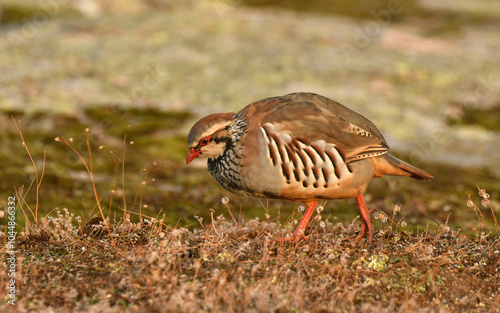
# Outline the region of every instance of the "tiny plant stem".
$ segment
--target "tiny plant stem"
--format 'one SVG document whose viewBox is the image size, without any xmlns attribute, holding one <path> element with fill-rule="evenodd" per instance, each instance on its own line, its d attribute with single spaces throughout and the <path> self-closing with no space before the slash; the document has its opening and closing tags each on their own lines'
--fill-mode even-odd
<svg viewBox="0 0 500 313">
<path fill-rule="evenodd" d="M 488 204 L 489 208 L 490 208 L 491 212 L 494 222 L 495 229 L 498 234 L 500 234 L 500 227 L 497 220 L 493 207 L 493 205 L 491 201 L 489 201 L 489 196 L 485 198 L 482 199 L 488 200 Z M 474 209 L 476 212 L 476 209 L 480 212 L 479 208 L 474 205 Z M 470 194 L 468 196 L 470 202 L 472 202 L 472 200 Z M 478 184 L 477 186 L 478 190 L 480 191 L 481 189 Z M 486 226 L 486 224 L 484 221 L 485 226 Z M 483 222 L 484 220 L 484 218 L 483 216 Z M 477 213 L 476 214 L 477 216 Z M 482 217 L 482 214 L 481 215 Z"/>
<path fill-rule="evenodd" d="M 441 226 L 442 223 L 441 223 L 427 214 L 423 211 L 419 209 L 417 209 L 418 212 L 426 217 L 435 223 L 439 226 Z"/>
<path fill-rule="evenodd" d="M 37 172 L 37 177 L 36 196 L 36 205 L 35 210 L 36 216 L 35 218 L 37 222 L 38 220 L 38 216 L 39 198 L 39 193 L 42 181 L 44 176 L 46 160 L 46 151 L 44 151 L 44 156 L 42 166 L 42 171 L 40 176 L 38 179 L 38 174 Z"/>
<path fill-rule="evenodd" d="M 212 227 L 217 235 L 218 235 L 218 237 L 222 238 L 222 237 L 217 230 L 215 226 L 214 217 L 214 210 L 212 209 L 210 209 L 210 215 L 212 223 Z"/>
<path fill-rule="evenodd" d="M 118 172 L 118 168 L 119 164 L 114 157 L 113 159 L 115 163 L 115 171 L 112 188 L 111 191 L 112 189 L 110 196 L 110 201 L 108 215 L 112 214 L 111 213 L 114 196 L 117 180 Z"/>
<path fill-rule="evenodd" d="M 33 218 L 35 219 L 35 214 L 28 204 L 25 198 L 32 186 L 35 180 L 35 178 L 34 177 L 23 196 L 22 192 L 23 193 L 22 191 L 18 191 L 16 187 L 13 188 L 15 188 L 17 197 L 23 201 L 21 201 L 19 202 L 19 206 L 24 216 L 28 219 L 27 215 L 23 207 L 23 203 L 24 204 L 30 213 Z M 24 189 L 24 186 L 21 188 Z"/>
<path fill-rule="evenodd" d="M 39 173 L 38 169 L 34 160 L 31 154 L 23 136 L 21 128 L 21 122 L 18 123 L 12 115 L 12 119 L 18 131 L 24 147 L 30 159 L 35 172 L 36 186 L 36 200 L 34 218 L 35 216 L 35 223 L 38 223 L 38 217 L 39 197 L 39 193 L 42 182 L 44 176 L 46 159 L 46 153 L 44 150 L 44 156 L 41 173 Z M 32 214 L 33 216 L 33 211 Z"/>
<path fill-rule="evenodd" d="M 16 187 L 14 187 L 17 198 L 18 198 L 22 200 L 18 202 L 19 207 L 25 217 L 26 223 L 26 229 L 28 234 L 30 229 L 29 224 L 29 219 L 27 215 L 27 214 L 23 208 L 23 204 L 27 207 L 34 219 L 34 217 L 35 217 L 33 212 L 30 208 L 23 195 L 22 196 L 22 191 L 18 191 Z M 27 190 L 26 194 L 28 192 Z"/>
<path fill-rule="evenodd" d="M 482 231 L 483 231 L 488 228 L 487 227 L 486 222 L 482 213 L 478 207 L 474 204 L 473 205 L 473 210 L 479 222 L 479 225 Z M 469 193 L 468 197 L 469 201 L 473 203 L 473 202 Z"/>
<path fill-rule="evenodd" d="M 238 224 L 238 223 L 233 214 L 232 213 L 231 208 L 230 210 L 229 204 L 227 204 L 225 205 L 232 219 L 237 226 Z"/>
<path fill-rule="evenodd" d="M 107 228 L 109 236 L 114 247 L 116 248 L 116 246 L 111 230 L 109 223 L 109 222 L 110 221 L 106 222 L 106 218 L 103 211 L 98 194 L 94 178 L 93 167 L 93 151 L 91 151 L 90 139 L 87 133 L 86 135 L 86 140 L 87 148 L 89 156 L 89 165 L 88 167 L 86 166 L 91 179 L 92 186 L 97 205 Z M 80 156 L 83 162 L 84 161 L 82 157 Z"/>
<path fill-rule="evenodd" d="M 139 209 L 142 205 L 142 182 L 141 184 L 136 191 L 134 198 L 134 202 L 133 202 L 131 210 L 133 210 L 136 205 L 140 206 L 139 207 Z M 139 203 L 138 201 L 139 198 Z"/>
<path fill-rule="evenodd" d="M 95 184 L 93 168 L 93 153 L 90 146 L 89 138 L 87 135 L 86 141 L 89 157 L 89 168 L 88 166 L 89 172 L 88 170 L 91 179 L 94 195 L 97 204 L 103 218 L 104 220 L 104 214 L 102 208 L 100 204 L 100 201 Z"/>
<path fill-rule="evenodd" d="M 126 142 L 127 134 L 125 134 L 123 141 L 122 158 L 121 163 L 122 161 L 122 188 L 124 212 L 124 215 L 126 218 L 127 214 L 126 197 L 125 186 L 125 158 Z"/>
<path fill-rule="evenodd" d="M 489 206 L 491 211 L 492 216 L 493 216 L 495 228 L 497 232 L 497 234 L 500 234 L 500 226 L 497 220 L 493 207 L 491 201 Z"/>
<path fill-rule="evenodd" d="M 156 164 L 154 164 L 151 166 L 146 170 L 145 171 L 140 184 L 136 191 L 134 198 L 134 201 L 130 209 L 132 212 L 136 205 L 140 206 L 139 207 L 139 213 L 142 214 L 143 200 L 143 198 L 142 189 L 145 184 L 145 183 L 150 172 L 154 170 L 154 165 Z"/>
<path fill-rule="evenodd" d="M 395 219 L 395 215 L 394 213 L 392 218 L 391 218 L 386 214 L 383 212 L 382 212 L 384 215 L 389 221 L 393 226 L 394 224 L 396 228 L 395 231 L 397 232 L 399 228 L 404 234 L 404 231 L 399 224 L 404 218 L 406 215 L 401 218 L 398 222 L 395 222 L 394 217 Z M 382 222 L 381 224 L 381 229 L 382 227 Z"/>
<path fill-rule="evenodd" d="M 141 193 L 139 203 L 139 211 L 142 216 L 142 205 L 143 207 L 142 200 L 143 200 L 142 191 Z"/>
</svg>

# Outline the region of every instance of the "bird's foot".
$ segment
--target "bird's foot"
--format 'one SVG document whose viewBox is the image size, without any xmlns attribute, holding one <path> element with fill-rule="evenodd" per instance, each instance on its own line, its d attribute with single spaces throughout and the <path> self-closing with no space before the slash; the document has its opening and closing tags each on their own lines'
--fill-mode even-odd
<svg viewBox="0 0 500 313">
<path fill-rule="evenodd" d="M 362 225 L 360 230 L 353 243 L 352 242 L 352 246 L 355 246 L 365 235 L 368 231 L 368 243 L 371 244 L 373 239 L 373 227 L 370 222 L 370 224 L 364 222 Z"/>
<path fill-rule="evenodd" d="M 352 245 L 353 247 L 357 245 L 357 244 L 365 235 L 367 231 L 366 232 L 367 227 L 365 223 L 363 223 L 361 227 L 361 229 L 355 239 L 352 243 Z M 371 243 L 372 241 L 372 236 L 373 235 L 369 234 L 368 242 Z"/>
<path fill-rule="evenodd" d="M 313 201 L 308 204 L 308 207 L 292 236 L 290 237 L 284 237 L 276 239 L 274 239 L 274 241 L 281 242 L 298 242 L 303 239 L 307 241 L 307 239 L 305 235 L 304 236 L 304 232 L 311 217 L 315 210 L 318 203 L 318 201 Z"/>
</svg>

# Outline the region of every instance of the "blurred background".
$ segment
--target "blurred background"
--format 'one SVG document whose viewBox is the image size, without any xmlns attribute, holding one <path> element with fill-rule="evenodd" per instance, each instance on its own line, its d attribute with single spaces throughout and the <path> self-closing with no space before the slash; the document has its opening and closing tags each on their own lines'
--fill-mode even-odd
<svg viewBox="0 0 500 313">
<path fill-rule="evenodd" d="M 371 207 L 391 214 L 394 205 L 400 204 L 409 229 L 426 229 L 446 222 L 456 228 L 467 229 L 476 220 L 474 211 L 466 205 L 468 194 L 478 201 L 477 185 L 489 192 L 496 210 L 500 187 L 500 2 L 492 0 L 461 1 L 397 0 L 320 1 L 278 0 L 273 1 L 249 0 L 0 0 L 0 121 L 1 207 L 5 209 L 8 197 L 17 194 L 22 207 L 18 215 L 19 222 L 28 217 L 32 221 L 64 209 L 86 220 L 98 213 L 91 180 L 79 153 L 89 167 L 88 141 L 92 155 L 92 171 L 102 207 L 120 220 L 125 208 L 136 220 L 139 214 L 158 217 L 170 225 L 198 225 L 194 215 L 209 218 L 211 208 L 218 214 L 229 215 L 220 198 L 228 196 L 230 210 L 247 218 L 270 216 L 285 221 L 296 206 L 292 204 L 235 196 L 224 190 L 211 178 L 204 164 L 187 167 L 185 163 L 187 133 L 194 122 L 208 113 L 235 111 L 258 99 L 301 91 L 315 92 L 331 98 L 366 116 L 379 127 L 395 154 L 434 175 L 436 179 L 428 184 L 405 178 L 386 178 L 373 180 L 365 197 Z M 323 214 L 331 221 L 350 222 L 358 213 L 355 200 L 329 201 Z M 29 150 L 42 181 L 37 191 L 37 175 L 25 146 Z M 13 120 L 20 125 L 26 146 L 22 142 Z"/>
</svg>

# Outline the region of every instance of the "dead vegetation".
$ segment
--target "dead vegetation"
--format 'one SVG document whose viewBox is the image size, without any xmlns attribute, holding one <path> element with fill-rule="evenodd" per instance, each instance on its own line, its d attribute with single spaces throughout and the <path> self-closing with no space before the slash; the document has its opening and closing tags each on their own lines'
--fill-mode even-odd
<svg viewBox="0 0 500 313">
<path fill-rule="evenodd" d="M 477 238 L 463 237 L 443 226 L 435 233 L 406 234 L 393 232 L 390 226 L 377 232 L 373 245 L 368 246 L 364 241 L 353 247 L 351 243 L 359 227 L 356 222 L 349 225 L 314 222 L 310 227 L 308 241 L 296 244 L 280 243 L 271 240 L 283 234 L 280 225 L 271 220 L 265 221 L 251 220 L 237 224 L 220 216 L 200 230 L 191 231 L 185 228 L 166 229 L 159 220 L 146 219 L 139 223 L 124 222 L 109 225 L 112 235 L 108 234 L 108 227 L 102 223 L 86 226 L 93 231 L 86 234 L 78 227 L 69 228 L 66 220 L 72 216 L 67 213 L 50 220 L 43 220 L 38 230 L 18 238 L 19 273 L 16 309 L 21 311 L 86 312 L 344 312 L 416 312 L 497 312 L 500 305 L 500 245 L 497 233 L 478 233 Z M 1 271 L 0 286 L 7 284 L 6 272 Z M 0 306 L 2 312 L 13 307 L 4 301 Z M 291 230 L 294 225 L 287 225 L 284 230 Z"/>
</svg>

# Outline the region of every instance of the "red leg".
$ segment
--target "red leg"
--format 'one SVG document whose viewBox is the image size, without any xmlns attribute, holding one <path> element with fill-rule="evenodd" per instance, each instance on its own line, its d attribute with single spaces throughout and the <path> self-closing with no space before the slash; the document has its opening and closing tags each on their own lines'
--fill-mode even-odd
<svg viewBox="0 0 500 313">
<path fill-rule="evenodd" d="M 365 235 L 367 230 L 368 230 L 368 243 L 371 243 L 373 238 L 373 227 L 371 223 L 371 216 L 369 210 L 368 210 L 362 194 L 359 194 L 356 198 L 360 212 L 363 222 L 363 224 L 359 233 L 354 242 L 354 244 L 355 244 L 361 240 L 364 236 Z"/>
<path fill-rule="evenodd" d="M 308 204 L 308 207 L 292 236 L 290 237 L 283 238 L 279 239 L 276 239 L 276 241 L 292 241 L 296 242 L 301 240 L 302 239 L 303 239 L 307 240 L 306 236 L 305 238 L 304 232 L 308 224 L 308 223 L 314 212 L 318 203 L 318 201 L 313 201 Z"/>
</svg>

